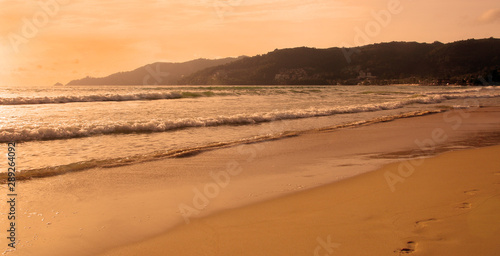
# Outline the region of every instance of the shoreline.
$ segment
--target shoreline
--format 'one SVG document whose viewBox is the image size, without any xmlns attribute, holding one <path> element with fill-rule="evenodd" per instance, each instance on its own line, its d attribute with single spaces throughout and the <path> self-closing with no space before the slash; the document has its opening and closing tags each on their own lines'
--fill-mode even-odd
<svg viewBox="0 0 500 256">
<path fill-rule="evenodd" d="M 278 200 L 289 195 L 299 195 L 317 187 L 332 183 L 344 182 L 370 175 L 371 171 L 389 163 L 408 159 L 415 155 L 409 153 L 423 151 L 415 144 L 416 140 L 431 147 L 426 149 L 429 154 L 437 154 L 442 146 L 447 150 L 464 148 L 459 142 L 481 137 L 489 132 L 498 133 L 500 129 L 500 107 L 491 107 L 472 110 L 457 109 L 440 114 L 400 119 L 363 126 L 311 133 L 279 140 L 248 144 L 205 152 L 191 157 L 166 159 L 103 170 L 99 168 L 20 183 L 20 224 L 22 233 L 18 251 L 9 255 L 63 255 L 95 255 L 107 250 L 153 238 L 173 228 L 185 226 L 185 218 L 179 211 L 182 204 L 196 210 L 189 217 L 189 221 L 198 222 L 206 216 L 215 216 L 223 212 L 270 200 Z M 197 195 L 211 198 L 206 206 L 199 210 L 193 200 Z M 398 190 L 405 182 L 393 184 Z M 224 180 L 225 175 L 231 178 L 226 186 Z M 215 193 L 213 184 L 219 185 L 219 190 Z"/>
<path fill-rule="evenodd" d="M 441 113 L 446 111 L 446 109 L 438 109 L 434 110 L 428 110 L 408 112 L 397 115 L 384 116 L 368 120 L 358 121 L 341 124 L 322 128 L 298 131 L 291 131 L 273 135 L 265 135 L 252 138 L 210 144 L 197 147 L 175 149 L 164 152 L 158 152 L 146 155 L 138 155 L 131 157 L 113 159 L 95 160 L 73 163 L 66 165 L 56 166 L 23 171 L 17 174 L 17 180 L 20 181 L 63 175 L 68 173 L 84 171 L 95 168 L 108 168 L 119 167 L 172 158 L 188 157 L 208 151 L 215 150 L 247 144 L 254 143 L 259 143 L 287 138 L 304 134 L 320 132 L 330 132 L 334 130 L 348 128 L 354 128 L 384 122 L 394 121 L 398 119 L 416 117 Z M 0 184 L 6 184 L 7 173 L 0 171 Z"/>
<path fill-rule="evenodd" d="M 492 255 L 499 251 L 500 224 L 498 220 L 500 205 L 500 162 L 495 161 L 500 151 L 500 145 L 488 147 L 449 152 L 425 160 L 408 178 L 406 186 L 391 192 L 381 177 L 390 172 L 398 172 L 400 163 L 389 164 L 378 170 L 323 186 L 239 208 L 223 211 L 194 221 L 189 225 L 182 225 L 155 237 L 109 250 L 99 256 L 160 255 L 192 255 L 202 251 L 207 255 L 325 255 L 364 255 L 368 251 L 373 255 L 400 255 L 412 253 L 419 255 Z M 487 170 L 474 173 L 483 168 Z"/>
<path fill-rule="evenodd" d="M 19 142 L 24 149 L 24 175 L 41 176 L 116 164 L 122 165 L 149 159 L 155 160 L 171 151 L 219 143 L 229 143 L 244 139 L 290 131 L 301 131 L 395 115 L 421 110 L 433 111 L 437 109 L 466 108 L 478 106 L 498 106 L 498 88 L 426 89 L 397 87 L 349 87 L 315 90 L 304 89 L 228 91 L 228 97 L 202 97 L 191 100 L 136 101 L 132 103 L 98 102 L 102 98 L 115 98 L 119 100 L 136 95 L 147 98 L 158 93 L 162 96 L 172 94 L 171 90 L 157 90 L 150 88 L 145 91 L 138 89 L 123 90 L 119 89 L 108 95 L 102 90 L 95 91 L 82 89 L 80 95 L 75 99 L 83 99 L 88 103 L 54 104 L 43 105 L 31 104 L 24 107 L 29 113 L 35 113 L 40 108 L 47 108 L 47 114 L 62 107 L 67 115 L 62 123 L 55 119 L 45 126 L 25 125 L 15 128 L 14 123 L 8 123 L 3 132 L 2 141 L 7 142 L 14 141 Z M 111 117 L 88 122 L 81 120 L 74 123 L 69 114 L 83 106 L 97 108 L 93 111 L 86 112 L 82 118 L 94 118 L 91 113 L 99 113 L 101 117 L 106 115 L 99 106 L 106 106 L 117 111 L 134 111 L 128 107 L 138 105 L 144 105 L 145 109 L 157 109 L 146 116 L 120 120 Z M 244 104 L 244 106 L 223 110 L 219 114 L 201 111 L 185 112 L 181 109 L 201 108 L 213 104 L 214 108 L 224 109 L 223 103 Z M 60 97 L 66 100 L 76 100 L 71 97 L 67 99 L 64 91 L 49 92 L 44 90 L 40 97 L 46 96 L 57 101 Z M 177 109 L 181 114 L 177 115 L 161 109 Z M 276 106 L 268 103 L 274 98 L 279 99 L 280 103 Z M 252 106 L 255 100 L 264 102 L 256 109 Z M 16 112 L 16 108 L 5 106 L 6 110 Z M 314 100 L 318 105 L 314 107 Z"/>
</svg>

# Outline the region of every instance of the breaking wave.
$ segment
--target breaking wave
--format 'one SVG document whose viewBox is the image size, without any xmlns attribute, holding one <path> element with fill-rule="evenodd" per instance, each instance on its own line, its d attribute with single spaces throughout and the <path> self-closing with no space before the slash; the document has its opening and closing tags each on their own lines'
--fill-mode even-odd
<svg viewBox="0 0 500 256">
<path fill-rule="evenodd" d="M 243 144 L 270 141 L 290 137 L 294 137 L 310 131 L 329 131 L 349 127 L 356 127 L 363 125 L 389 121 L 401 118 L 411 117 L 443 112 L 444 110 L 439 110 L 410 112 L 392 116 L 386 116 L 364 121 L 359 121 L 311 130 L 283 132 L 278 134 L 271 134 L 232 141 L 220 142 L 194 147 L 176 149 L 164 151 L 159 151 L 148 154 L 138 155 L 127 157 L 109 159 L 84 161 L 63 165 L 46 167 L 24 170 L 16 174 L 16 180 L 27 180 L 35 178 L 41 178 L 59 175 L 72 172 L 76 172 L 94 168 L 109 168 L 130 165 L 138 163 L 152 161 L 167 158 L 180 158 L 193 156 L 205 151 Z M 0 184 L 5 184 L 7 181 L 8 174 L 4 172 L 0 172 Z"/>
<path fill-rule="evenodd" d="M 114 134 L 147 133 L 162 132 L 185 128 L 217 126 L 228 125 L 245 125 L 282 120 L 327 116 L 350 113 L 369 112 L 402 108 L 407 105 L 414 104 L 426 104 L 439 103 L 445 100 L 454 99 L 471 99 L 464 103 L 474 105 L 474 98 L 485 98 L 500 97 L 500 94 L 481 95 L 473 94 L 461 94 L 431 95 L 419 97 L 412 97 L 397 101 L 377 104 L 370 104 L 324 108 L 314 108 L 290 110 L 285 110 L 262 113 L 241 114 L 226 116 L 187 118 L 172 120 L 154 120 L 138 122 L 118 122 L 105 124 L 99 123 L 92 123 L 77 125 L 68 125 L 60 124 L 50 127 L 25 127 L 22 129 L 6 129 L 0 132 L 0 142 L 16 141 L 20 142 L 25 141 L 48 140 L 66 139 L 84 137 Z"/>
<path fill-rule="evenodd" d="M 216 94 L 210 91 L 203 92 L 163 92 L 147 93 L 125 94 L 102 94 L 78 96 L 65 96 L 43 97 L 26 97 L 4 98 L 0 98 L 0 105 L 16 105 L 39 104 L 54 104 L 78 102 L 94 102 L 117 101 L 128 101 L 151 100 L 172 99 L 187 98 L 202 97 L 213 96 Z"/>
</svg>

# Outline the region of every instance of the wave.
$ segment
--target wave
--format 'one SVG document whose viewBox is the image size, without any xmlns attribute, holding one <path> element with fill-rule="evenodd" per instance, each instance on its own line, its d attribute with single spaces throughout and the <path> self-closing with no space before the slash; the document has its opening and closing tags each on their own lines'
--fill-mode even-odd
<svg viewBox="0 0 500 256">
<path fill-rule="evenodd" d="M 500 94 L 488 95 L 462 94 L 451 94 L 449 95 L 437 95 L 417 97 L 412 97 L 397 101 L 374 104 L 335 107 L 331 108 L 314 108 L 290 110 L 285 110 L 262 113 L 242 114 L 227 116 L 187 118 L 172 120 L 154 120 L 139 122 L 118 122 L 106 124 L 98 124 L 92 123 L 80 125 L 60 125 L 53 127 L 26 127 L 22 129 L 6 129 L 0 132 L 0 142 L 5 142 L 14 141 L 21 142 L 43 140 L 53 140 L 86 137 L 115 134 L 147 133 L 162 132 L 185 128 L 204 127 L 228 125 L 246 125 L 283 120 L 328 116 L 352 113 L 369 112 L 402 108 L 407 105 L 414 104 L 426 104 L 439 103 L 445 100 L 454 99 L 483 98 L 500 97 Z"/>
<path fill-rule="evenodd" d="M 169 99 L 192 98 L 200 97 L 221 96 L 228 95 L 228 92 L 214 93 L 213 91 L 193 92 L 188 91 L 176 92 L 168 91 L 170 92 L 152 92 L 128 94 L 99 94 L 91 95 L 73 96 L 69 95 L 63 96 L 41 97 L 22 97 L 0 98 L 0 105 L 25 105 L 48 104 L 77 103 L 78 102 L 106 102 L 113 101 L 117 102 L 126 101 L 156 100 Z M 493 87 L 485 87 L 468 89 L 454 90 L 435 92 L 429 92 L 423 94 L 425 95 L 443 95 L 467 93 L 479 92 L 483 90 L 492 89 L 497 89 Z M 290 92 L 296 93 L 301 91 L 290 90 Z"/>
<path fill-rule="evenodd" d="M 470 93 L 483 91 L 486 87 L 481 87 L 479 88 L 466 89 L 452 90 L 443 91 L 431 92 L 427 92 L 423 94 L 427 95 L 431 95 L 440 94 L 440 95 L 447 94 L 453 94 L 466 93 Z M 494 89 L 496 88 L 486 88 L 488 89 Z"/>
<path fill-rule="evenodd" d="M 271 134 L 259 136 L 232 141 L 213 143 L 201 146 L 156 152 L 149 154 L 120 158 L 97 160 L 92 160 L 73 163 L 65 165 L 46 167 L 22 171 L 15 175 L 17 180 L 27 180 L 35 178 L 41 178 L 55 176 L 67 173 L 82 171 L 94 168 L 110 168 L 163 159 L 168 158 L 180 158 L 193 156 L 206 151 L 245 144 L 255 143 L 276 140 L 284 138 L 299 136 L 302 134 L 312 132 L 329 132 L 337 129 L 367 125 L 383 122 L 386 122 L 398 119 L 425 115 L 444 112 L 444 109 L 424 111 L 417 111 L 405 113 L 398 115 L 378 117 L 374 119 L 347 123 L 318 129 L 299 131 L 289 131 L 276 134 Z M 8 174 L 4 172 L 0 172 L 0 184 L 6 183 Z"/>
<path fill-rule="evenodd" d="M 173 99 L 185 98 L 204 97 L 213 96 L 216 94 L 210 91 L 203 92 L 163 92 L 147 93 L 125 94 L 102 94 L 78 96 L 65 96 L 43 97 L 24 97 L 4 98 L 0 98 L 0 105 L 17 105 L 40 104 L 56 104 L 78 102 L 94 102 L 117 101 L 129 101 L 150 100 Z"/>
</svg>

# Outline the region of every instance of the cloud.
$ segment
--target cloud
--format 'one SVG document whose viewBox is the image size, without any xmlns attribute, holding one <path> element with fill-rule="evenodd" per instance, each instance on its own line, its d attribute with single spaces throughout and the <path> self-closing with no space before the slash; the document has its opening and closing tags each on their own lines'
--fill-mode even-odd
<svg viewBox="0 0 500 256">
<path fill-rule="evenodd" d="M 222 10 L 224 15 L 232 22 L 252 22 L 257 21 L 269 23 L 275 21 L 280 21 L 293 22 L 309 20 L 318 20 L 324 18 L 347 18 L 359 16 L 360 11 L 360 6 L 348 6 L 339 1 L 309 0 L 304 0 L 300 1 L 296 0 L 280 1 L 260 1 L 256 0 L 254 1 L 245 1 L 238 5 L 227 6 L 228 8 Z"/>
<path fill-rule="evenodd" d="M 500 22 L 500 8 L 496 8 L 498 9 L 492 9 L 488 10 L 481 15 L 478 19 L 480 22 L 485 23 L 489 23 Z"/>
</svg>

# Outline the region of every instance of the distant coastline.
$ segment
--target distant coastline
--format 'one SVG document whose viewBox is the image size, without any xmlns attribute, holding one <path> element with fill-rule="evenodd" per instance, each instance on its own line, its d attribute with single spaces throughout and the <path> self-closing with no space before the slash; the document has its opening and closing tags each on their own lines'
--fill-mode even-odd
<svg viewBox="0 0 500 256">
<path fill-rule="evenodd" d="M 249 57 L 244 56 L 213 60 L 199 59 L 181 63 L 169 63 L 159 62 L 143 66 L 131 71 L 116 73 L 102 78 L 88 77 L 71 81 L 65 85 L 236 85 L 386 85 L 397 84 L 440 85 L 500 85 L 500 39 L 490 38 L 488 39 L 473 39 L 444 44 L 439 42 L 432 43 L 402 42 L 382 43 L 350 48 L 336 48 L 320 49 L 303 47 L 275 50 L 266 54 Z"/>
</svg>

